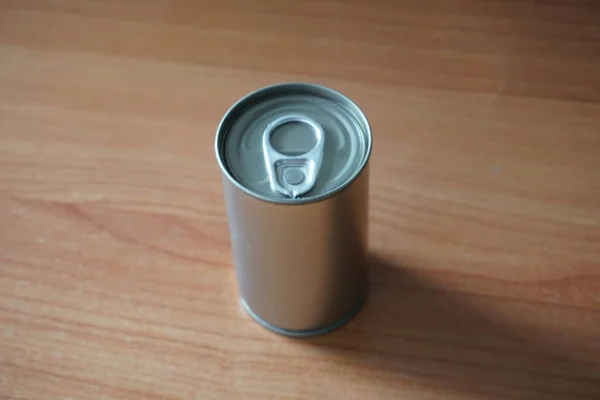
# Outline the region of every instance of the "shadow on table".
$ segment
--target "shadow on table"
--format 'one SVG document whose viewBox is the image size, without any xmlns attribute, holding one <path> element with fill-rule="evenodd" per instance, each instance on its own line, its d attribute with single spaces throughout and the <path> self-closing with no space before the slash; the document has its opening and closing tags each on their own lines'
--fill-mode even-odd
<svg viewBox="0 0 600 400">
<path fill-rule="evenodd" d="M 326 336 L 309 339 L 308 343 L 356 368 L 363 377 L 374 376 L 380 381 L 388 380 L 403 385 L 427 387 L 440 398 L 446 398 L 452 393 L 465 395 L 469 398 L 486 399 L 526 398 L 531 399 L 600 399 L 600 362 L 585 352 L 574 339 L 553 337 L 512 327 L 483 311 L 479 296 L 449 292 L 418 276 L 417 272 L 388 262 L 381 258 L 373 257 L 371 264 L 372 283 L 370 297 L 362 312 L 346 327 Z"/>
</svg>

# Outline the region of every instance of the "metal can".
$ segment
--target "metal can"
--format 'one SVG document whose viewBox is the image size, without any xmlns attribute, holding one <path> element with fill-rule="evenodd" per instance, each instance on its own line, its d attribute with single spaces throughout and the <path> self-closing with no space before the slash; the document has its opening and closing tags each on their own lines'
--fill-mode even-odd
<svg viewBox="0 0 600 400">
<path fill-rule="evenodd" d="M 229 109 L 219 124 L 216 137 L 216 155 L 223 174 L 224 191 L 236 274 L 242 304 L 250 316 L 266 328 L 287 336 L 302 337 L 326 333 L 344 324 L 361 308 L 367 293 L 368 200 L 368 163 L 372 146 L 371 130 L 365 115 L 355 103 L 340 93 L 322 86 L 302 83 L 284 83 L 263 88 L 245 96 Z"/>
</svg>

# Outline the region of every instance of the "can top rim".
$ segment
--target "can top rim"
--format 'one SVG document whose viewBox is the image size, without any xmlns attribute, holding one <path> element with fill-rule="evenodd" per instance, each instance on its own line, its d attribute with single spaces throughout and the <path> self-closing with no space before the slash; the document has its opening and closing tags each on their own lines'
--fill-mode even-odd
<svg viewBox="0 0 600 400">
<path fill-rule="evenodd" d="M 233 104 L 227 111 L 219 123 L 215 140 L 215 151 L 217 160 L 222 171 L 228 179 L 238 188 L 247 194 L 259 200 L 276 204 L 295 205 L 299 205 L 318 202 L 333 196 L 347 188 L 352 182 L 358 178 L 368 162 L 370 158 L 372 150 L 372 135 L 369 121 L 366 116 L 357 104 L 347 96 L 340 92 L 318 84 L 299 82 L 286 82 L 266 86 L 251 92 L 242 97 Z M 360 163 L 353 174 L 344 182 L 333 189 L 319 194 L 315 196 L 304 198 L 278 198 L 266 196 L 249 189 L 239 182 L 232 174 L 228 167 L 224 158 L 224 146 L 219 146 L 225 141 L 228 131 L 228 126 L 236 113 L 244 110 L 252 104 L 252 100 L 270 92 L 276 91 L 282 88 L 311 88 L 328 94 L 332 96 L 341 98 L 354 108 L 354 112 L 365 122 L 366 136 L 366 146 L 364 154 Z"/>
</svg>

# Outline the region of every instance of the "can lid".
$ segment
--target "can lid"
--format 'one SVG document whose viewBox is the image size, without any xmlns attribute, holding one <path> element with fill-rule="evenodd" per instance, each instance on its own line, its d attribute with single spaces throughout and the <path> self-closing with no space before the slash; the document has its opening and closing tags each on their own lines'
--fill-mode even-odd
<svg viewBox="0 0 600 400">
<path fill-rule="evenodd" d="M 366 164 L 370 155 L 372 138 L 368 121 L 357 105 L 340 93 L 318 85 L 298 83 L 287 83 L 267 87 L 252 93 L 238 101 L 225 115 L 218 128 L 216 143 L 217 157 L 225 174 L 242 189 L 254 196 L 268 201 L 284 203 L 302 203 L 320 200 L 344 188 L 358 176 Z"/>
</svg>

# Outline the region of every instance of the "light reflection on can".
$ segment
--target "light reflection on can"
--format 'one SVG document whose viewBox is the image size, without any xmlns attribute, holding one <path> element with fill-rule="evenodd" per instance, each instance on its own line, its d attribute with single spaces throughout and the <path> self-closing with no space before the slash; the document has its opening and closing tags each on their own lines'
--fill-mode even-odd
<svg viewBox="0 0 600 400">
<path fill-rule="evenodd" d="M 366 296 L 367 286 L 368 207 L 368 162 L 372 146 L 371 132 L 367 119 L 358 106 L 342 94 L 322 86 L 299 83 L 285 83 L 260 89 L 242 98 L 223 117 L 216 134 L 216 155 L 223 173 L 224 190 L 237 280 L 242 303 L 249 315 L 266 328 L 288 336 L 310 336 L 326 333 L 344 324 L 359 310 Z"/>
</svg>

